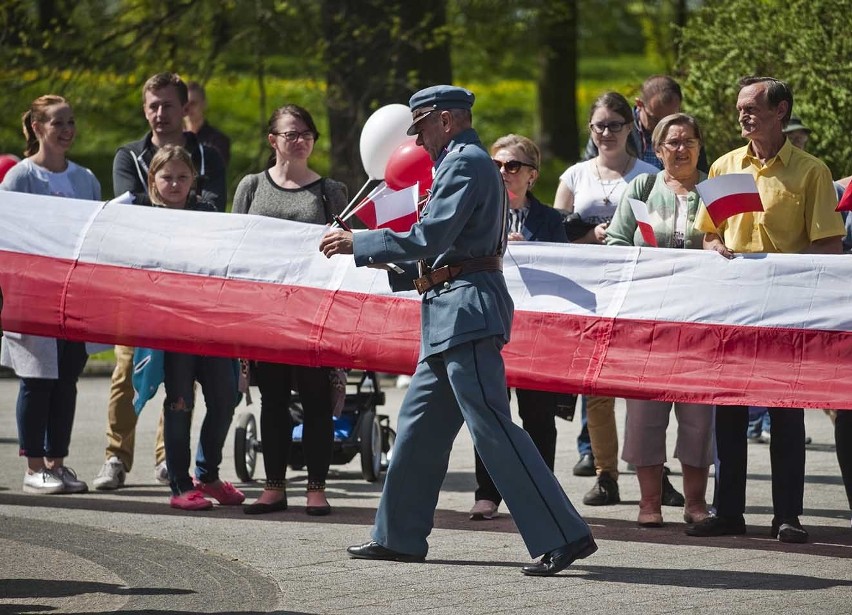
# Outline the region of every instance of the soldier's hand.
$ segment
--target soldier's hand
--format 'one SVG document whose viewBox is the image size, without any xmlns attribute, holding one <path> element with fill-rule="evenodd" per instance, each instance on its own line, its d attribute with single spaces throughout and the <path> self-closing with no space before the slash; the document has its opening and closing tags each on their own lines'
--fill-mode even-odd
<svg viewBox="0 0 852 615">
<path fill-rule="evenodd" d="M 332 230 L 322 237 L 319 249 L 328 258 L 336 254 L 353 254 L 353 248 L 352 233 L 341 230 Z"/>
</svg>

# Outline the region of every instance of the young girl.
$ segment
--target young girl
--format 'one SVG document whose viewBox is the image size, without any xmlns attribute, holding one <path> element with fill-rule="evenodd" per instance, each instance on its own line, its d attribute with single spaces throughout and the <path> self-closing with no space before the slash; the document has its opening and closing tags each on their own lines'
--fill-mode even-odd
<svg viewBox="0 0 852 615">
<path fill-rule="evenodd" d="M 0 352 L 0 364 L 12 368 L 21 379 L 16 409 L 20 455 L 27 458 L 27 469 L 23 482 L 23 491 L 37 494 L 80 493 L 88 491 L 88 485 L 77 478 L 75 472 L 63 464 L 68 453 L 76 406 L 76 383 L 87 361 L 85 343 L 6 332 Z M 91 171 L 68 160 L 66 155 L 76 136 L 76 126 L 72 109 L 64 98 L 54 95 L 45 95 L 36 99 L 22 116 L 23 132 L 26 139 L 25 159 L 9 170 L 0 186 L 0 190 L 92 200 L 101 200 L 100 184 Z"/>
<path fill-rule="evenodd" d="M 170 501 L 172 507 L 185 510 L 205 510 L 214 506 L 205 496 L 210 496 L 223 505 L 239 505 L 246 497 L 231 484 L 219 479 L 219 468 L 222 458 L 222 451 L 237 401 L 237 362 L 231 359 L 170 352 L 163 352 L 163 372 L 166 397 L 164 404 L 164 433 L 166 460 L 172 494 Z M 197 202 L 191 193 L 196 175 L 189 153 L 181 146 L 165 145 L 156 153 L 151 162 L 148 179 L 148 192 L 153 205 L 173 209 L 216 211 L 212 208 Z M 195 478 L 190 478 L 190 432 L 194 401 L 194 384 L 196 380 L 200 383 L 207 409 L 202 425 L 195 463 Z M 136 349 L 137 355 L 149 352 L 142 349 Z"/>
</svg>

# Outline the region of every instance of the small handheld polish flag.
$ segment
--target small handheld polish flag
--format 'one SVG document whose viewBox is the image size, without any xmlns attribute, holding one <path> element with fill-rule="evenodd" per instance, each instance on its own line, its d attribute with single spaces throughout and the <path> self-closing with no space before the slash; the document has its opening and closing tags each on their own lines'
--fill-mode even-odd
<svg viewBox="0 0 852 615">
<path fill-rule="evenodd" d="M 724 174 L 697 184 L 696 189 L 707 207 L 708 212 L 713 222 L 717 227 L 725 220 L 734 215 L 749 212 L 763 212 L 764 210 L 754 178 L 750 173 Z"/>
<path fill-rule="evenodd" d="M 642 236 L 644 240 L 649 246 L 658 247 L 658 245 L 651 221 L 647 205 L 645 202 L 637 199 L 628 199 L 630 205 Z"/>
<path fill-rule="evenodd" d="M 418 219 L 417 207 L 419 184 L 397 191 L 388 187 L 387 183 L 383 182 L 375 188 L 353 212 L 370 229 L 386 228 L 398 232 L 407 232 Z"/>
</svg>

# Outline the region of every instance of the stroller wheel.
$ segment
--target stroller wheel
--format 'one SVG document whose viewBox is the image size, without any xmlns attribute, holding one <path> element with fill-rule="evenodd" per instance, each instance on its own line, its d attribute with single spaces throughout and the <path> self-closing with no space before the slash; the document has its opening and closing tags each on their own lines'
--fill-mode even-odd
<svg viewBox="0 0 852 615">
<path fill-rule="evenodd" d="M 359 430 L 359 437 L 360 455 L 363 478 L 369 482 L 376 482 L 380 476 L 382 461 L 382 431 L 378 418 L 372 409 L 362 414 Z"/>
<path fill-rule="evenodd" d="M 241 413 L 238 417 L 234 435 L 234 458 L 236 474 L 242 482 L 252 482 L 257 460 L 257 454 L 260 448 L 255 417 L 250 413 Z"/>
<path fill-rule="evenodd" d="M 388 469 L 393 453 L 395 443 L 396 433 L 389 425 L 388 416 L 383 416 L 381 421 L 382 439 L 382 453 L 381 470 L 385 471 Z"/>
</svg>

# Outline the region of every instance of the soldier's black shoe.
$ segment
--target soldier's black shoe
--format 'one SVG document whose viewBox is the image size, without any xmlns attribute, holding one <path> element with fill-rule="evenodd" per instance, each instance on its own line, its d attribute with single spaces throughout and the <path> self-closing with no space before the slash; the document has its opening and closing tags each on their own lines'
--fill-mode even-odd
<svg viewBox="0 0 852 615">
<path fill-rule="evenodd" d="M 529 576 L 552 576 L 563 570 L 576 560 L 585 558 L 596 552 L 598 548 L 592 536 L 588 535 L 584 538 L 549 552 L 544 555 L 540 561 L 522 568 L 522 573 Z"/>
<path fill-rule="evenodd" d="M 420 556 L 407 554 L 394 551 L 385 547 L 374 541 L 370 541 L 363 544 L 348 547 L 347 550 L 351 557 L 359 559 L 382 560 L 402 562 L 421 562 L 425 560 L 425 556 Z"/>
</svg>

